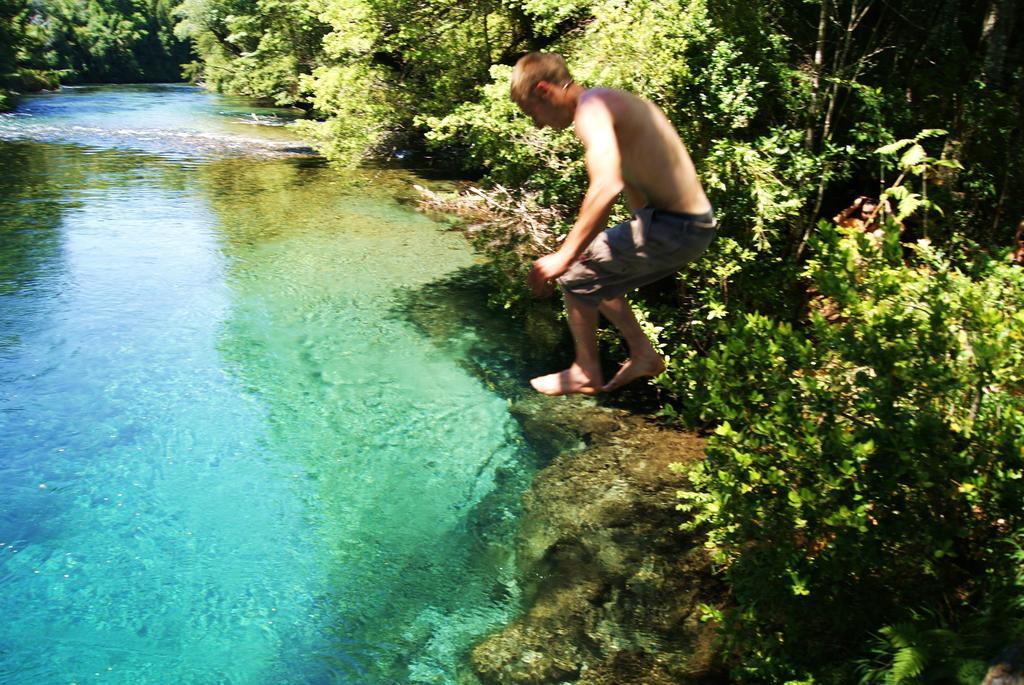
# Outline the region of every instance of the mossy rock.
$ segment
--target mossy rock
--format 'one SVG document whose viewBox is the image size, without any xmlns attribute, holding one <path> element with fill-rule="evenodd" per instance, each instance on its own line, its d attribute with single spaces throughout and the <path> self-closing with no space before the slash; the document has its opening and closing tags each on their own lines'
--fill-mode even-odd
<svg viewBox="0 0 1024 685">
<path fill-rule="evenodd" d="M 516 534 L 515 555 L 519 585 L 524 601 L 522 615 L 475 646 L 469 657 L 472 669 L 485 685 L 709 685 L 727 682 L 715 624 L 703 621 L 702 604 L 721 607 L 727 594 L 700 539 L 677 530 L 684 517 L 676 508 L 678 490 L 686 486 L 685 478 L 668 466 L 703 458 L 704 442 L 699 436 L 670 429 L 628 412 L 594 405 L 590 399 L 529 397 L 512 406 L 530 445 L 547 445 L 549 451 L 568 445 L 540 470 L 523 496 L 523 511 Z"/>
</svg>

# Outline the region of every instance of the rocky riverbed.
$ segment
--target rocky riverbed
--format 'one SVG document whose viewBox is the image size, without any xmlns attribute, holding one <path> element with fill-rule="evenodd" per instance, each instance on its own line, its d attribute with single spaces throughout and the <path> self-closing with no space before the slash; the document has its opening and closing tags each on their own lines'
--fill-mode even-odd
<svg viewBox="0 0 1024 685">
<path fill-rule="evenodd" d="M 683 514 L 676 509 L 676 493 L 686 481 L 668 465 L 702 458 L 703 441 L 695 435 L 661 427 L 649 419 L 582 401 L 529 398 L 512 405 L 527 438 L 539 452 L 555 451 L 552 462 L 540 471 L 526 493 L 514 551 L 524 599 L 522 615 L 504 629 L 489 636 L 474 648 L 470 661 L 478 677 L 488 685 L 573 683 L 579 685 L 678 685 L 725 682 L 716 650 L 714 626 L 701 620 L 700 604 L 718 604 L 724 591 L 699 540 L 677 530 Z"/>
</svg>

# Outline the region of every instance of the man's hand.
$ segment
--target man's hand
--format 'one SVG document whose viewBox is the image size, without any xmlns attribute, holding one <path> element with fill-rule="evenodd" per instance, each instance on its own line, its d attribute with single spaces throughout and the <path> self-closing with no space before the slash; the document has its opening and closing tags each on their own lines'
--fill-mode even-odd
<svg viewBox="0 0 1024 685">
<path fill-rule="evenodd" d="M 550 282 L 565 273 L 572 262 L 572 258 L 568 257 L 559 250 L 540 258 L 535 261 L 527 278 L 527 282 L 534 295 L 540 297 L 550 292 Z"/>
</svg>

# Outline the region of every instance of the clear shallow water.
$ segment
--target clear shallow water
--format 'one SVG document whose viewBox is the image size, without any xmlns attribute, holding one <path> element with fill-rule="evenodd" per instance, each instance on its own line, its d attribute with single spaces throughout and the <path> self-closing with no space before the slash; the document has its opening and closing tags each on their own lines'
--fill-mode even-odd
<svg viewBox="0 0 1024 685">
<path fill-rule="evenodd" d="M 122 106 L 171 131 L 189 125 L 200 137 L 238 103 L 177 86 L 164 89 L 108 88 L 31 98 L 24 110 L 62 136 L 0 130 L 0 244 L 0 616 L 0 683 L 472 683 L 461 661 L 472 642 L 515 612 L 516 590 L 504 551 L 530 457 L 504 401 L 467 372 L 459 354 L 476 334 L 440 320 L 426 326 L 450 331 L 455 343 L 436 346 L 402 312 L 436 316 L 420 296 L 474 261 L 462 239 L 394 200 L 407 180 L 387 171 L 341 177 L 312 160 L 286 156 L 302 143 L 283 135 L 276 157 L 261 143 L 226 145 L 194 151 L 173 135 L 132 144 L 74 128 L 77 121 L 116 120 Z"/>
<path fill-rule="evenodd" d="M 15 112 L 0 114 L 0 139 L 63 142 L 159 153 L 162 157 L 183 161 L 220 158 L 229 155 L 272 157 L 312 153 L 310 147 L 283 127 L 295 117 L 291 112 L 256 106 L 244 98 L 210 94 L 192 86 L 176 84 L 137 84 L 64 87 L 57 92 L 37 94 L 23 98 Z"/>
</svg>

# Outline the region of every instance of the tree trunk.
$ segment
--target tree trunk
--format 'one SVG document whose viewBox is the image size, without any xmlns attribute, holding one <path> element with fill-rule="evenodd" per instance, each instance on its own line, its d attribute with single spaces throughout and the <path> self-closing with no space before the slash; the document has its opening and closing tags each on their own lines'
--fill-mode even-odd
<svg viewBox="0 0 1024 685">
<path fill-rule="evenodd" d="M 829 12 L 830 0 L 821 0 L 821 7 L 820 11 L 816 47 L 813 64 L 812 88 L 808 112 L 808 119 L 805 134 L 805 147 L 809 152 L 813 152 L 817 122 L 820 109 L 821 85 L 821 78 L 824 66 L 824 56 L 827 24 Z"/>
<path fill-rule="evenodd" d="M 1017 0 L 990 0 L 988 9 L 982 27 L 981 39 L 985 49 L 983 69 L 983 78 L 986 84 L 993 88 L 999 88 L 1002 84 L 1004 78 L 1006 53 L 1013 29 L 1014 19 L 1014 5 Z"/>
</svg>

